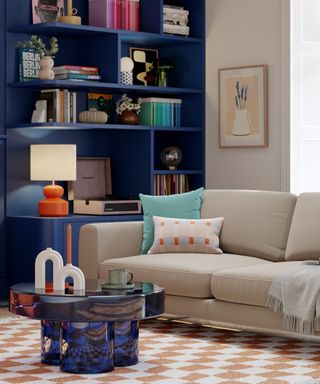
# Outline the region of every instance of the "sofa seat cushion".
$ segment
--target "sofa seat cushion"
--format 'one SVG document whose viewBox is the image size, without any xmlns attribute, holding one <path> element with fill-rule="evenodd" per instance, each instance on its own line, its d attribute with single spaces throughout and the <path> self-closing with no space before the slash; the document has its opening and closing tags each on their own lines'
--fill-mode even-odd
<svg viewBox="0 0 320 384">
<path fill-rule="evenodd" d="M 292 262 L 272 262 L 267 264 L 242 267 L 221 270 L 213 273 L 211 284 L 213 296 L 217 299 L 229 302 L 267 307 L 266 306 L 268 294 L 273 279 L 283 273 L 284 273 L 295 264 L 302 264 L 302 261 L 294 261 Z"/>
<path fill-rule="evenodd" d="M 139 281 L 143 281 L 156 283 L 165 288 L 167 294 L 177 295 L 190 297 L 207 298 L 212 297 L 211 286 L 211 279 L 213 273 L 223 269 L 229 269 L 232 267 L 240 267 L 256 265 L 261 265 L 261 268 L 271 262 L 264 260 L 252 257 L 233 254 L 171 253 L 165 254 L 154 254 L 133 256 L 106 260 L 101 263 L 99 267 L 99 277 L 105 281 L 108 275 L 107 270 L 115 268 L 125 268 L 131 271 L 134 275 L 134 280 Z"/>
</svg>

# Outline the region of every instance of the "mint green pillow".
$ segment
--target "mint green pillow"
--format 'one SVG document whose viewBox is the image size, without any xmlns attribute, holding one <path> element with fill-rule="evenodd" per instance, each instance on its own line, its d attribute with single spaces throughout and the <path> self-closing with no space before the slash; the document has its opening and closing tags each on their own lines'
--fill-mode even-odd
<svg viewBox="0 0 320 384">
<path fill-rule="evenodd" d="M 154 238 L 154 231 L 153 216 L 158 216 L 171 218 L 192 219 L 199 219 L 200 215 L 201 201 L 204 188 L 202 186 L 200 189 L 185 193 L 166 196 L 155 196 L 139 194 L 143 209 L 144 216 L 143 241 L 141 253 L 146 254 L 153 244 Z"/>
</svg>

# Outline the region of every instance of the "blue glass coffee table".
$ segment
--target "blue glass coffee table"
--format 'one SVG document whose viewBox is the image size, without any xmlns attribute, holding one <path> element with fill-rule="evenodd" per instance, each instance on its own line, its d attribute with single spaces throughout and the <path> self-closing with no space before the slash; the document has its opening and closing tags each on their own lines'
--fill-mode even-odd
<svg viewBox="0 0 320 384">
<path fill-rule="evenodd" d="M 86 280 L 86 291 L 72 292 L 72 287 L 66 288 L 65 292 L 57 291 L 48 292 L 42 289 L 35 289 L 32 283 L 23 283 L 12 286 L 10 290 L 10 311 L 15 314 L 41 320 L 41 361 L 46 364 L 59 365 L 62 371 L 75 373 L 99 373 L 111 371 L 118 366 L 126 366 L 136 364 L 138 360 L 139 320 L 155 317 L 163 313 L 165 296 L 164 289 L 154 284 L 145 282 L 136 282 L 133 289 L 117 291 L 103 289 L 101 281 L 97 280 Z"/>
</svg>

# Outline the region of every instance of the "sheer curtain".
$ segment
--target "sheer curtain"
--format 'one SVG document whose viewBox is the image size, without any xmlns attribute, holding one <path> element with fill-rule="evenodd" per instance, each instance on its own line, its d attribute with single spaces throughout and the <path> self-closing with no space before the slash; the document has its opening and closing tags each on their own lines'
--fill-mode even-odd
<svg viewBox="0 0 320 384">
<path fill-rule="evenodd" d="M 320 191 L 320 0 L 291 0 L 291 125 L 290 134 L 291 138 L 290 159 L 290 191 L 297 194 L 304 192 Z"/>
</svg>

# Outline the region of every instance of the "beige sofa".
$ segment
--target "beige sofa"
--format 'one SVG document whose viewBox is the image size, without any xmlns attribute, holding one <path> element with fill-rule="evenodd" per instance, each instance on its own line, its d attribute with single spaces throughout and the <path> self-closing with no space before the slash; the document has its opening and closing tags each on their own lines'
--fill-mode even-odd
<svg viewBox="0 0 320 384">
<path fill-rule="evenodd" d="M 182 253 L 140 255 L 142 239 L 143 222 L 121 222 L 90 224 L 82 226 L 80 233 L 80 242 L 79 265 L 86 277 L 106 279 L 108 269 L 125 267 L 133 272 L 136 280 L 155 282 L 164 287 L 166 291 L 166 314 L 190 318 L 193 320 L 220 326 L 259 331 L 281 335 L 300 336 L 282 329 L 281 315 L 270 310 L 266 306 L 268 292 L 273 278 L 287 269 L 293 263 L 301 263 L 305 260 L 318 259 L 320 255 L 320 193 L 305 193 L 298 196 L 283 192 L 231 190 L 204 190 L 200 214 L 202 218 L 225 217 L 220 239 L 223 254 L 198 254 Z"/>
</svg>

